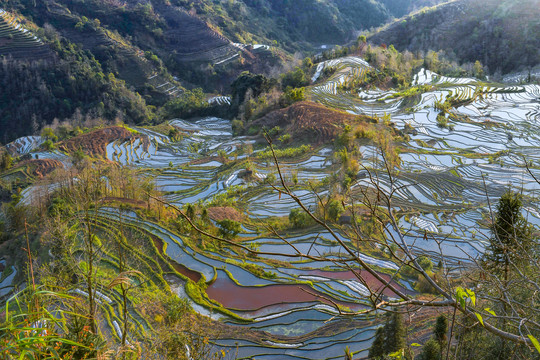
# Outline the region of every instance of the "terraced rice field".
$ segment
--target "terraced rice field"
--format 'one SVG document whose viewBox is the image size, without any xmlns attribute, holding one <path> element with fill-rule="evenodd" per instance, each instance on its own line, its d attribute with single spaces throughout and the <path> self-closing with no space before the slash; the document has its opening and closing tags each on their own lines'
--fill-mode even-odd
<svg viewBox="0 0 540 360">
<path fill-rule="evenodd" d="M 540 221 L 536 192 L 540 187 L 526 171 L 523 158 L 533 162 L 532 171 L 538 178 L 540 138 L 536 129 L 540 116 L 540 87 L 536 85 L 512 86 L 478 84 L 476 79 L 442 77 L 428 71 L 421 71 L 414 79 L 415 85 L 429 85 L 429 90 L 412 98 L 393 97 L 394 92 L 373 90 L 342 93 L 337 86 L 352 76 L 357 76 L 369 68 L 360 58 L 344 58 L 318 65 L 315 81 L 326 65 L 336 67 L 337 71 L 327 80 L 310 88 L 311 96 L 321 103 L 356 114 L 381 115 L 390 114 L 399 129 L 410 129 L 410 140 L 402 145 L 400 173 L 393 187 L 403 186 L 394 196 L 394 207 L 411 215 L 402 216 L 400 223 L 415 251 L 437 257 L 440 251 L 455 261 L 465 261 L 483 252 L 488 231 L 480 225 L 488 214 L 488 197 L 493 204 L 509 185 L 524 190 L 528 220 L 537 225 Z M 245 227 L 242 236 L 261 251 L 277 255 L 266 255 L 270 259 L 288 261 L 292 266 L 280 268 L 268 265 L 264 260 L 242 260 L 275 275 L 270 278 L 257 277 L 222 254 L 210 252 L 201 253 L 186 246 L 179 237 L 158 226 L 132 218 L 133 223 L 166 241 L 168 257 L 208 280 L 214 279 L 207 291 L 208 295 L 242 318 L 252 320 L 248 325 L 221 313 L 218 317 L 225 322 L 290 337 L 290 341 L 256 343 L 235 339 L 216 339 L 216 346 L 234 350 L 237 343 L 240 357 L 297 359 L 314 358 L 340 358 L 346 344 L 362 356 L 369 347 L 374 327 L 355 328 L 341 327 L 330 338 L 315 331 L 335 315 L 335 308 L 301 290 L 304 286 L 314 293 L 323 294 L 352 309 L 362 309 L 366 289 L 350 274 L 344 274 L 331 260 L 341 252 L 328 234 L 301 232 L 288 239 L 299 249 L 325 255 L 329 261 L 315 264 L 305 259 L 290 258 L 294 250 L 278 238 L 260 237 L 258 229 Z M 293 201 L 253 181 L 248 182 L 238 177 L 240 169 L 228 168 L 216 151 L 223 149 L 228 156 L 251 157 L 255 176 L 261 178 L 275 172 L 273 164 L 256 159 L 257 150 L 251 155 L 235 153 L 249 140 L 241 137 L 232 138 L 229 121 L 209 117 L 195 122 L 175 120 L 171 123 L 192 135 L 177 143 L 167 143 L 154 139 L 149 149 L 142 150 L 139 143 L 111 145 L 112 159 L 152 169 L 162 169 L 156 180 L 170 201 L 179 205 L 210 200 L 233 189 L 239 189 L 238 203 L 252 219 L 287 215 L 295 205 Z M 331 148 L 322 148 L 296 161 L 282 163 L 285 177 L 295 173 L 300 181 L 324 178 L 336 170 Z M 389 190 L 391 185 L 375 147 L 364 145 L 362 165 L 378 176 L 380 186 Z M 435 102 L 444 100 L 450 95 L 461 104 L 451 111 L 457 116 L 448 119 L 450 129 L 437 126 Z M 397 269 L 389 260 L 374 258 L 366 254 L 363 259 L 383 270 Z M 315 196 L 299 186 L 295 191 L 309 207 L 315 205 Z M 363 169 L 353 190 L 372 186 Z M 202 314 L 210 312 L 205 306 L 195 305 Z M 411 291 L 410 284 L 403 282 L 400 286 Z M 185 294 L 179 286 L 179 294 Z"/>
<path fill-rule="evenodd" d="M 39 136 L 27 136 L 19 138 L 12 142 L 6 145 L 7 150 L 14 156 L 20 156 L 28 153 L 34 150 L 40 146 L 46 140 Z"/>
<path fill-rule="evenodd" d="M 227 96 L 216 96 L 207 100 L 209 104 L 225 105 L 230 105 L 231 101 L 231 98 Z"/>
<path fill-rule="evenodd" d="M 402 220 L 403 225 L 419 236 L 426 231 L 436 238 L 451 242 L 446 250 L 456 257 L 465 257 L 477 255 L 484 247 L 486 232 L 476 224 L 488 215 L 488 195 L 492 203 L 496 201 L 509 185 L 524 191 L 531 208 L 536 208 L 536 190 L 540 187 L 528 173 L 525 167 L 525 159 L 533 162 L 532 173 L 538 177 L 538 150 L 540 145 L 537 125 L 540 119 L 540 87 L 536 85 L 508 86 L 493 84 L 480 84 L 474 78 L 449 78 L 422 70 L 414 78 L 414 85 L 431 85 L 430 90 L 412 98 L 390 97 L 387 91 L 364 91 L 360 89 L 355 93 L 344 93 L 328 92 L 328 83 L 314 87 L 311 91 L 314 98 L 330 106 L 356 114 L 391 115 L 398 128 L 412 128 L 409 142 L 404 145 L 400 176 L 395 186 L 407 186 L 394 199 L 396 207 L 421 209 L 423 214 Z M 436 118 L 439 112 L 434 106 L 437 101 L 443 102 L 450 95 L 461 104 L 451 111 L 457 116 L 448 119 L 449 125 L 446 129 L 438 126 Z M 376 149 L 363 149 L 367 167 L 377 171 L 377 164 L 372 158 L 377 155 Z M 428 252 L 437 252 L 431 240 L 423 243 L 417 241 L 416 246 Z M 528 212 L 528 219 L 535 224 L 539 223 L 538 213 Z M 380 180 L 385 187 L 390 188 L 388 177 L 381 173 Z M 359 182 L 356 186 L 371 186 L 367 180 Z M 351 62 L 344 60 L 348 67 Z"/>
<path fill-rule="evenodd" d="M 23 27 L 15 16 L 1 9 L 0 10 L 0 56 L 5 55 L 5 56 L 9 55 L 15 58 L 27 57 L 36 58 L 49 58 L 51 54 L 49 48 L 38 38 L 28 30 Z"/>
<path fill-rule="evenodd" d="M 321 296 L 331 299 L 347 311 L 362 310 L 366 305 L 366 288 L 351 272 L 337 266 L 333 260 L 340 257 L 343 251 L 327 231 L 297 230 L 289 234 L 288 241 L 302 252 L 326 257 L 324 262 L 314 262 L 306 258 L 296 257 L 292 247 L 257 226 L 258 221 L 274 216 L 288 216 L 295 203 L 261 181 L 276 171 L 274 164 L 257 156 L 262 149 L 248 150 L 255 141 L 245 137 L 233 137 L 230 121 L 216 118 L 206 118 L 195 121 L 173 120 L 169 122 L 186 134 L 181 141 L 172 142 L 164 135 L 142 128 L 138 129 L 148 140 L 115 141 L 107 145 L 107 159 L 146 170 L 151 174 L 169 202 L 179 206 L 189 203 L 203 202 L 208 206 L 220 206 L 221 200 L 234 198 L 235 205 L 250 219 L 239 234 L 245 244 L 264 253 L 258 257 L 244 257 L 232 250 L 222 251 L 202 250 L 159 224 L 144 220 L 131 212 L 121 214 L 114 208 L 101 209 L 99 215 L 103 224 L 116 224 L 121 220 L 140 233 L 160 240 L 163 259 L 187 278 L 206 281 L 208 298 L 202 302 L 191 299 L 194 310 L 237 327 L 265 331 L 269 336 L 257 341 L 223 337 L 212 341 L 217 348 L 238 351 L 239 358 L 276 359 L 341 359 L 346 345 L 359 357 L 367 354 L 376 327 L 372 316 L 357 316 L 350 322 L 338 317 L 335 307 Z M 408 132 L 410 137 L 401 147 L 399 175 L 391 182 L 376 148 L 368 145 L 362 146 L 361 170 L 352 188 L 353 192 L 372 187 L 367 171 L 377 175 L 378 185 L 387 190 L 396 189 L 392 205 L 404 215 L 398 220 L 415 252 L 430 255 L 436 262 L 441 250 L 454 264 L 465 263 L 482 252 L 489 234 L 484 225 L 488 212 L 488 199 L 494 204 L 509 185 L 524 191 L 527 220 L 539 226 L 537 191 L 540 187 L 525 168 L 525 161 L 532 161 L 531 172 L 540 179 L 540 136 L 537 129 L 540 118 L 540 87 L 536 85 L 511 86 L 478 83 L 475 79 L 447 78 L 424 70 L 415 76 L 415 84 L 428 85 L 423 93 L 405 99 L 394 92 L 358 89 L 344 93 L 336 86 L 370 68 L 362 59 L 345 58 L 329 61 L 317 67 L 319 75 L 327 65 L 338 69 L 329 79 L 308 89 L 312 98 L 331 107 L 357 114 L 390 114 L 398 129 Z M 294 191 L 308 207 L 316 205 L 316 197 L 305 185 L 305 180 L 322 180 L 339 170 L 331 146 L 317 148 L 298 159 L 283 161 L 281 167 L 286 179 L 298 178 Z M 375 251 L 358 255 L 388 276 L 397 269 L 397 265 Z M 456 104 L 445 128 L 438 125 L 436 104 L 451 97 Z M 158 272 L 155 277 L 166 280 L 180 296 L 189 297 L 180 276 Z M 115 325 L 117 310 L 110 308 L 109 331 L 116 336 L 120 336 Z M 241 176 L 248 158 L 253 172 L 250 179 Z M 404 291 L 413 292 L 412 285 L 406 280 L 395 280 Z M 365 279 L 373 288 L 378 286 L 377 280 L 366 275 Z M 140 315 L 134 313 L 143 328 L 147 326 Z M 117 296 L 111 291 L 103 295 L 111 298 Z M 386 291 L 384 295 L 391 299 L 395 294 Z M 345 234 L 338 233 L 345 242 L 349 241 Z M 153 260 L 145 258 L 150 270 Z"/>
</svg>

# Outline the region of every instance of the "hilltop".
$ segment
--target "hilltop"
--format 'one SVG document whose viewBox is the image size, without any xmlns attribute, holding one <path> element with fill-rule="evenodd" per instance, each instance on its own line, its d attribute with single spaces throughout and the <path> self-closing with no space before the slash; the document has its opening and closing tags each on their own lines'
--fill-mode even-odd
<svg viewBox="0 0 540 360">
<path fill-rule="evenodd" d="M 537 0 L 515 1 L 507 0 L 503 1 L 495 0 L 480 1 L 476 0 L 458 0 L 414 13 L 394 22 L 371 35 L 368 40 L 376 44 L 392 44 L 399 50 L 419 51 L 442 50 L 449 56 L 460 62 L 474 62 L 478 60 L 489 69 L 490 73 L 506 73 L 530 68 L 540 63 L 540 12 L 540 4 Z"/>
</svg>

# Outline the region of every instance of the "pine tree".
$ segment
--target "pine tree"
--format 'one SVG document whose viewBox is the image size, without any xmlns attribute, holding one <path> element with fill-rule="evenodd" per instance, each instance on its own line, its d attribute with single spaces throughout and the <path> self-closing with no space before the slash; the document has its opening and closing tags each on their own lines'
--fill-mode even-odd
<svg viewBox="0 0 540 360">
<path fill-rule="evenodd" d="M 447 338 L 446 333 L 447 335 L 448 327 L 448 322 L 445 316 L 441 315 L 437 318 L 436 323 L 434 329 L 434 339 L 438 342 L 440 350 L 440 356 L 442 359 L 442 354 L 443 348 Z"/>
<path fill-rule="evenodd" d="M 500 198 L 497 208 L 497 213 L 495 221 L 492 227 L 492 235 L 484 256 L 486 267 L 497 274 L 503 275 L 504 283 L 507 284 L 510 274 L 510 266 L 512 263 L 517 264 L 523 261 L 523 255 L 529 252 L 532 246 L 531 228 L 521 213 L 522 205 L 521 195 L 509 190 Z"/>
<path fill-rule="evenodd" d="M 446 335 L 448 328 L 448 323 L 446 317 L 443 315 L 441 315 L 437 318 L 436 323 L 434 329 L 434 336 L 436 340 L 440 343 L 442 343 L 447 340 L 446 339 Z"/>
<path fill-rule="evenodd" d="M 427 341 L 423 348 L 420 358 L 422 360 L 439 360 L 441 359 L 440 352 L 440 346 L 438 342 L 433 338 L 431 338 L 431 339 Z"/>
<path fill-rule="evenodd" d="M 387 325 L 386 323 L 385 327 L 385 333 L 386 337 L 385 346 L 387 353 L 392 353 L 405 348 L 405 329 L 403 323 L 402 315 L 396 312 L 388 315 Z"/>
<path fill-rule="evenodd" d="M 376 332 L 375 334 L 375 338 L 369 351 L 369 358 L 372 359 L 381 359 L 385 354 L 385 331 L 383 327 L 379 327 Z"/>
<path fill-rule="evenodd" d="M 401 313 L 388 313 L 386 316 L 386 321 L 384 326 L 377 329 L 374 341 L 370 349 L 369 356 L 370 359 L 384 359 L 385 355 L 396 352 L 406 347 L 405 338 L 405 330 Z"/>
</svg>

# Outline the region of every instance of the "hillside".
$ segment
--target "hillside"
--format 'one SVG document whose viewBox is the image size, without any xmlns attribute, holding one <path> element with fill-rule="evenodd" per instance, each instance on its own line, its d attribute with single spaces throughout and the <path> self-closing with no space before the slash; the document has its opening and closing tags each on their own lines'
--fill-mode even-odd
<svg viewBox="0 0 540 360">
<path fill-rule="evenodd" d="M 343 132 L 343 127 L 347 124 L 351 124 L 362 121 L 377 121 L 365 116 L 358 116 L 335 110 L 313 102 L 304 101 L 298 102 L 284 109 L 274 111 L 255 121 L 252 125 L 263 127 L 270 129 L 277 126 L 281 128 L 285 134 L 290 134 L 295 141 L 301 141 L 312 144 L 320 144 L 332 141 Z"/>
<path fill-rule="evenodd" d="M 484 1 L 472 0 L 460 0 L 423 10 L 399 20 L 371 35 L 368 39 L 377 44 L 392 44 L 399 50 L 419 51 L 436 50 L 443 50 L 450 56 L 461 62 L 474 62 L 478 60 L 488 67 L 491 73 L 500 72 L 507 73 L 532 67 L 540 63 L 540 11 L 540 4 L 539 0 L 511 1 L 488 0 Z"/>
<path fill-rule="evenodd" d="M 32 56 L 39 57 L 43 59 L 49 59 L 52 57 L 52 53 L 48 47 L 38 38 L 19 23 L 14 15 L 8 13 L 0 8 L 0 57 L 7 56 L 18 59 L 23 59 Z"/>
</svg>

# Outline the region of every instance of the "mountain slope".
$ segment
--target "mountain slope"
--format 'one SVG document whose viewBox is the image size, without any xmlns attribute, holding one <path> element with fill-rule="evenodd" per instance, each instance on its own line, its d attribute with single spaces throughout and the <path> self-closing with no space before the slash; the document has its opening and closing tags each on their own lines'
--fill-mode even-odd
<svg viewBox="0 0 540 360">
<path fill-rule="evenodd" d="M 393 44 L 397 49 L 414 51 L 443 50 L 461 61 L 473 62 L 479 60 L 493 72 L 499 71 L 505 73 L 536 65 L 540 62 L 540 9 L 540 1 L 536 0 L 515 1 L 507 0 L 503 1 L 493 0 L 482 1 L 476 0 L 460 0 L 422 11 L 395 22 L 371 36 L 369 40 L 377 44 Z"/>
</svg>

